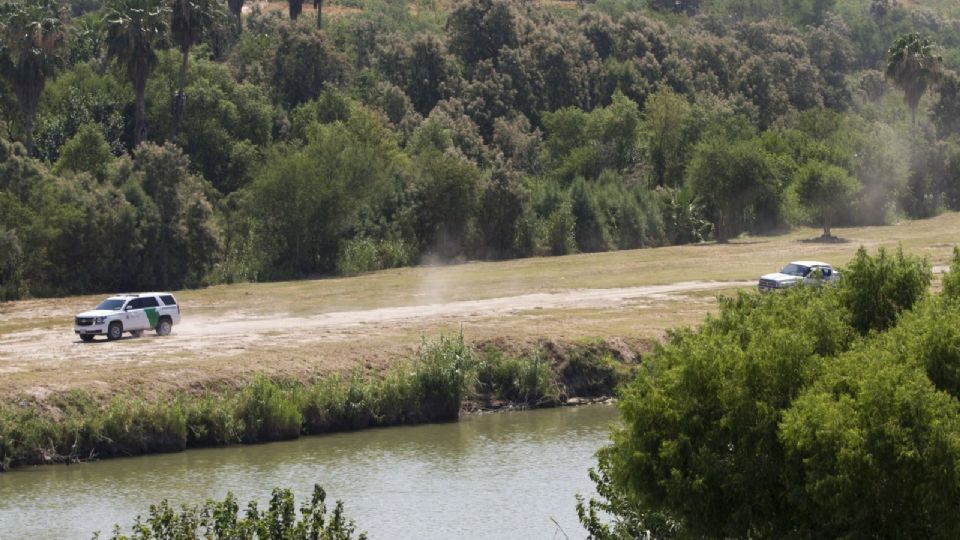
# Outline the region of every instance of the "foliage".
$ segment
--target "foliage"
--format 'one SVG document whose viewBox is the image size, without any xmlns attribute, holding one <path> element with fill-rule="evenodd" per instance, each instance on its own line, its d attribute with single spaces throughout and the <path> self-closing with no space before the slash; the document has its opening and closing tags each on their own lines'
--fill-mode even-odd
<svg viewBox="0 0 960 540">
<path fill-rule="evenodd" d="M 85 124 L 79 130 L 76 135 L 68 140 L 61 149 L 60 156 L 52 170 L 53 174 L 63 174 L 69 171 L 77 173 L 82 172 L 89 173 L 101 183 L 106 180 L 109 167 L 114 157 L 109 146 L 99 126 L 92 124 Z"/>
<path fill-rule="evenodd" d="M 165 37 L 170 9 L 163 0 L 109 0 L 105 19 L 107 30 L 106 40 L 108 57 L 112 59 L 123 72 L 133 87 L 136 98 L 133 140 L 134 147 L 147 138 L 147 128 L 145 122 L 145 101 L 144 94 L 148 77 L 156 61 L 156 49 Z"/>
<path fill-rule="evenodd" d="M 811 160 L 798 170 L 793 181 L 800 203 L 805 206 L 812 216 L 817 216 L 822 223 L 824 229 L 823 238 L 831 237 L 831 225 L 836 222 L 837 215 L 847 209 L 858 191 L 859 185 L 846 171 L 839 167 L 830 165 L 816 160 Z"/>
<path fill-rule="evenodd" d="M 944 274 L 942 280 L 942 285 L 943 295 L 948 298 L 960 300 L 960 249 L 955 245 L 949 271 Z"/>
<path fill-rule="evenodd" d="M 929 261 L 913 256 L 905 255 L 901 246 L 892 256 L 883 247 L 879 248 L 876 256 L 870 256 L 862 246 L 853 260 L 843 271 L 840 292 L 844 304 L 853 315 L 853 326 L 864 335 L 871 330 L 883 331 L 894 325 L 902 311 L 911 309 L 916 302 L 925 295 L 932 278 Z"/>
<path fill-rule="evenodd" d="M 275 148 L 251 185 L 250 216 L 260 224 L 259 234 L 270 265 L 264 274 L 297 275 L 333 270 L 335 259 L 343 234 L 358 224 L 361 211 L 377 207 L 391 182 L 404 164 L 395 141 L 380 119 L 366 111 L 356 109 L 345 123 L 315 124 L 308 129 L 306 145 L 299 149 Z"/>
<path fill-rule="evenodd" d="M 795 288 L 783 294 L 741 293 L 736 299 L 721 299 L 720 313 L 696 329 L 676 331 L 645 363 L 636 380 L 621 391 L 620 407 L 625 426 L 614 430 L 612 445 L 600 450 L 597 467 L 590 473 L 600 498 L 578 501 L 579 516 L 593 539 L 633 538 L 645 530 L 665 538 L 702 536 L 831 537 L 920 535 L 944 539 L 956 535 L 960 522 L 949 509 L 960 495 L 960 479 L 953 465 L 960 456 L 960 404 L 958 305 L 947 297 L 927 298 L 906 309 L 891 329 L 857 338 L 857 327 L 876 306 L 849 302 L 851 283 L 863 284 L 869 269 L 885 269 L 868 275 L 879 280 L 884 273 L 929 283 L 929 272 L 922 261 L 878 254 L 874 259 L 861 251 L 842 288 Z"/>
<path fill-rule="evenodd" d="M 292 490 L 274 488 L 268 506 L 261 511 L 254 500 L 247 505 L 243 517 L 239 512 L 239 506 L 232 493 L 228 493 L 223 501 L 208 500 L 200 506 L 183 506 L 178 510 L 165 500 L 157 505 L 151 505 L 147 519 L 137 517 L 130 536 L 124 535 L 118 525 L 108 538 L 112 540 L 147 540 L 173 538 L 248 539 L 282 538 L 291 540 L 310 539 L 337 540 L 366 539 L 366 533 L 357 534 L 354 522 L 345 518 L 343 502 L 337 501 L 331 513 L 327 513 L 326 493 L 319 485 L 315 485 L 310 502 L 300 507 L 298 517 Z M 93 538 L 101 538 L 98 532 Z"/>
<path fill-rule="evenodd" d="M 229 0 L 230 21 L 219 2 L 204 0 L 75 0 L 68 19 L 57 3 L 10 0 L 1 10 L 0 138 L 34 143 L 36 175 L 58 181 L 8 195 L 7 208 L 30 208 L 30 223 L 4 220 L 8 297 L 151 287 L 160 282 L 187 285 L 368 271 L 431 259 L 502 258 L 645 247 L 782 231 L 808 217 L 831 227 L 889 222 L 900 216 L 925 217 L 960 206 L 960 145 L 955 141 L 957 37 L 952 19 L 935 9 L 877 1 L 868 6 L 827 1 L 678 3 L 607 0 L 580 5 L 576 13 L 547 3 L 460 0 L 407 11 L 400 2 L 351 2 L 357 13 L 326 13 L 323 27 L 289 21 L 286 12 L 249 5 L 241 22 L 244 1 Z M 166 180 L 188 176 L 194 188 L 176 188 L 191 220 L 188 229 L 164 229 L 154 194 L 136 188 L 152 175 L 134 157 L 140 144 L 176 145 L 187 159 Z M 144 255 L 167 246 L 161 231 L 195 242 L 173 278 L 159 276 Z M 885 65 L 891 82 L 917 97 L 906 105 L 886 92 Z M 58 268 L 87 268 L 81 284 L 72 284 Z M 122 260 L 124 277 L 110 274 L 98 259 Z M 815 188 L 827 179 L 840 196 Z M 934 90 L 926 110 L 919 97 Z M 106 155 L 98 129 L 115 159 Z M 916 128 L 907 124 L 918 108 Z"/>
<path fill-rule="evenodd" d="M 0 5 L 0 38 L 2 42 L 0 49 L 0 74 L 13 88 L 24 117 L 24 142 L 29 153 L 33 148 L 33 123 L 38 103 L 48 77 L 60 61 L 65 41 L 62 7 L 60 3 L 52 0 L 23 1 L 19 0 Z"/>
<path fill-rule="evenodd" d="M 721 242 L 737 236 L 749 223 L 750 216 L 765 212 L 779 213 L 780 203 L 777 199 L 779 179 L 777 167 L 772 156 L 764 150 L 755 139 L 730 143 L 716 138 L 701 142 L 696 148 L 688 169 L 687 183 L 690 189 L 711 207 L 716 238 Z"/>
<path fill-rule="evenodd" d="M 929 86 L 939 80 L 942 58 L 934 53 L 934 44 L 928 39 L 915 32 L 898 37 L 891 46 L 887 54 L 886 76 L 904 91 L 905 100 L 911 111 L 914 123 L 916 123 L 916 112 L 921 98 Z"/>
<path fill-rule="evenodd" d="M 958 496 L 960 483 L 954 464 L 960 450 L 960 411 L 955 398 L 936 390 L 921 369 L 894 361 L 883 350 L 844 355 L 827 365 L 821 378 L 797 397 L 793 407 L 783 415 L 779 438 L 787 452 L 787 472 L 793 477 L 787 497 L 793 501 L 793 513 L 798 530 L 830 536 L 922 535 L 937 538 L 949 538 L 960 532 L 960 522 L 949 510 Z"/>
</svg>

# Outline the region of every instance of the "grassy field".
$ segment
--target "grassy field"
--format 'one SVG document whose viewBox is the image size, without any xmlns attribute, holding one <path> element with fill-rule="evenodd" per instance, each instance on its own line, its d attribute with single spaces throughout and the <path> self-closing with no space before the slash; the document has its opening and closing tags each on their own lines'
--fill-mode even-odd
<svg viewBox="0 0 960 540">
<path fill-rule="evenodd" d="M 423 336 L 462 331 L 469 343 L 488 342 L 505 349 L 529 349 L 542 341 L 573 342 L 593 339 L 620 340 L 629 348 L 642 350 L 672 327 L 695 324 L 715 308 L 715 295 L 750 285 L 761 274 L 775 270 L 791 259 L 821 259 L 839 266 L 847 262 L 861 244 L 871 250 L 902 245 L 907 252 L 927 257 L 935 267 L 947 264 L 960 230 L 960 214 L 949 213 L 930 220 L 901 222 L 893 226 L 835 229 L 844 242 L 826 244 L 811 241 L 820 231 L 805 228 L 780 236 L 744 237 L 723 245 L 705 244 L 560 257 L 413 267 L 345 278 L 218 286 L 178 292 L 185 319 L 169 338 L 152 337 L 83 345 L 72 333 L 72 316 L 94 305 L 103 295 L 25 301 L 0 304 L 0 397 L 8 399 L 25 395 L 40 400 L 51 393 L 80 387 L 110 394 L 132 388 L 153 392 L 199 389 L 218 382 L 247 379 L 257 372 L 306 379 L 319 375 L 352 371 L 379 372 L 414 353 Z M 630 289 L 688 282 L 700 288 L 668 287 L 664 292 Z"/>
</svg>

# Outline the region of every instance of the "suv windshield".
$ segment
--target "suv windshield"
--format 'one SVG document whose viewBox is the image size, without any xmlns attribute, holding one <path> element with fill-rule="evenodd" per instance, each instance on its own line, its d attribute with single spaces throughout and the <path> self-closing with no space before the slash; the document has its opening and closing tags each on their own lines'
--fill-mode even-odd
<svg viewBox="0 0 960 540">
<path fill-rule="evenodd" d="M 799 265 L 790 263 L 781 270 L 781 273 L 801 277 L 805 277 L 810 272 L 810 268 L 806 266 Z"/>
<path fill-rule="evenodd" d="M 97 306 L 96 310 L 110 310 L 115 311 L 120 309 L 124 305 L 124 300 L 118 299 L 107 299 L 102 302 Z"/>
</svg>

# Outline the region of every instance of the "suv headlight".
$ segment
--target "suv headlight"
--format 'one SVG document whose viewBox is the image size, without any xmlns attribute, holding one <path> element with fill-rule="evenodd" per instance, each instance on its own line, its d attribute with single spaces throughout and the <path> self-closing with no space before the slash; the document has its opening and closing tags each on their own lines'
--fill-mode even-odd
<svg viewBox="0 0 960 540">
<path fill-rule="evenodd" d="M 106 318 L 107 317 L 95 317 L 94 320 L 94 324 L 101 324 L 105 322 Z"/>
</svg>

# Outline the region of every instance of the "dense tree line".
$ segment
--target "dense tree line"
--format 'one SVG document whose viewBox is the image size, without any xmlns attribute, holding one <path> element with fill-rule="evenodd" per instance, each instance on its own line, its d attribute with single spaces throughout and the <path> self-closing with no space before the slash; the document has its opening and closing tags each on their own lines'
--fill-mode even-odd
<svg viewBox="0 0 960 540">
<path fill-rule="evenodd" d="M 697 329 L 676 331 L 645 363 L 636 379 L 621 392 L 620 408 L 625 425 L 614 432 L 613 444 L 599 452 L 599 465 L 592 473 L 601 497 L 579 505 L 581 519 L 594 539 L 640 538 L 648 530 L 657 538 L 726 537 L 812 538 L 955 537 L 960 533 L 960 518 L 953 510 L 960 500 L 960 331 L 960 250 L 956 251 L 941 294 L 928 294 L 932 275 L 927 261 L 882 250 L 872 257 L 861 248 L 838 288 L 801 287 L 783 294 L 744 293 L 722 300 L 720 312 Z"/>
<path fill-rule="evenodd" d="M 316 19 L 298 18 L 303 2 L 289 2 L 289 12 L 215 0 L 1 0 L 0 5 L 0 169 L 0 289 L 2 298 L 118 289 L 174 288 L 214 282 L 357 272 L 418 262 L 424 257 L 503 258 L 654 246 L 777 231 L 802 223 L 820 224 L 828 237 L 833 226 L 882 223 L 901 216 L 919 218 L 960 207 L 960 88 L 957 21 L 952 14 L 880 1 L 853 6 L 821 2 L 650 2 L 611 0 L 544 8 L 531 1 L 469 0 L 422 2 L 340 0 L 354 11 L 336 17 L 322 16 L 323 2 L 313 2 Z"/>
</svg>

